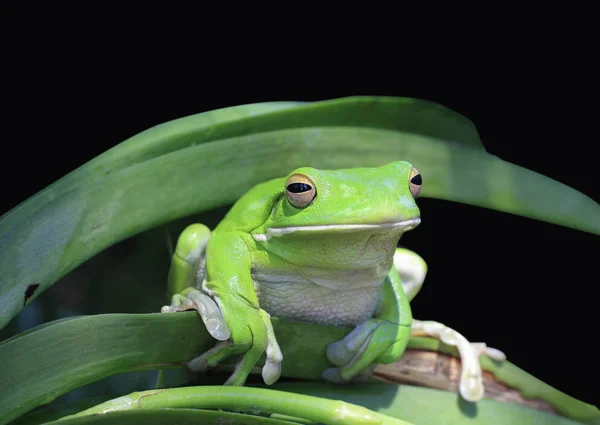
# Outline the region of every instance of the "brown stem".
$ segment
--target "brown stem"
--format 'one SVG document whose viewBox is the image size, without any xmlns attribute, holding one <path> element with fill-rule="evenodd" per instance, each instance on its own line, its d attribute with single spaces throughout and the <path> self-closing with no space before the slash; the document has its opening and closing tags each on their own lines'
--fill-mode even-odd
<svg viewBox="0 0 600 425">
<path fill-rule="evenodd" d="M 407 349 L 402 358 L 397 362 L 390 364 L 381 364 L 376 367 L 372 374 L 375 379 L 389 383 L 406 384 L 457 392 L 461 369 L 461 360 L 447 354 L 431 351 L 412 349 Z M 485 391 L 485 398 L 491 399 L 503 402 L 520 404 L 532 409 L 558 414 L 550 404 L 541 400 L 524 398 L 518 390 L 514 389 L 499 381 L 490 373 L 483 371 L 483 379 Z"/>
</svg>

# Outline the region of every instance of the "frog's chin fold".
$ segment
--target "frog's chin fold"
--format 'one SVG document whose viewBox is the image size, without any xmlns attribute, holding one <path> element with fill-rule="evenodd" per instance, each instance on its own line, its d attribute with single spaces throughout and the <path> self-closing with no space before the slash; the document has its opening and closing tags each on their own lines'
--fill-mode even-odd
<svg viewBox="0 0 600 425">
<path fill-rule="evenodd" d="M 280 237 L 288 234 L 300 232 L 320 232 L 324 233 L 365 231 L 366 230 L 373 231 L 402 230 L 402 233 L 413 229 L 419 225 L 421 221 L 419 217 L 415 217 L 410 219 L 392 222 L 361 224 L 342 224 L 295 226 L 291 226 L 274 228 L 268 228 L 266 233 L 258 234 L 251 234 L 255 241 L 267 241 L 274 237 Z"/>
</svg>

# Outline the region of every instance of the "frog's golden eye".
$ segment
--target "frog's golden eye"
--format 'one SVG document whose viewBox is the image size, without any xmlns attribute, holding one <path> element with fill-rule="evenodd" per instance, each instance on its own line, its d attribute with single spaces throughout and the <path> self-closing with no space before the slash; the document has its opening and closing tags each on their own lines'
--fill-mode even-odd
<svg viewBox="0 0 600 425">
<path fill-rule="evenodd" d="M 421 190 L 422 184 L 422 179 L 421 175 L 417 169 L 413 167 L 410 174 L 409 181 L 409 185 L 410 191 L 414 199 L 417 197 Z"/>
<path fill-rule="evenodd" d="M 316 198 L 316 189 L 314 184 L 310 178 L 301 174 L 294 174 L 289 177 L 286 183 L 286 196 L 291 205 L 297 208 L 304 208 L 309 205 Z"/>
</svg>

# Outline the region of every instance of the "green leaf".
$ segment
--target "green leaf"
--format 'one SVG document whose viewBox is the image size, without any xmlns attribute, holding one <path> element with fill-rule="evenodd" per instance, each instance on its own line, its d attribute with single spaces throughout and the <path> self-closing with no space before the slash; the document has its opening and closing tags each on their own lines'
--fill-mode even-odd
<svg viewBox="0 0 600 425">
<path fill-rule="evenodd" d="M 290 128 L 348 126 L 348 120 L 352 120 L 352 127 L 377 128 L 395 130 L 441 138 L 450 142 L 483 149 L 476 130 L 469 120 L 453 111 L 428 101 L 406 98 L 372 97 L 351 97 L 308 104 L 301 102 L 272 102 L 243 105 L 209 111 L 170 121 L 150 128 L 126 140 L 79 167 L 10 211 L 11 216 L 18 210 L 32 211 L 74 188 L 84 186 L 86 182 L 180 149 L 218 140 Z"/>
<path fill-rule="evenodd" d="M 209 336 L 197 314 L 191 313 L 138 315 L 121 314 L 80 317 L 45 325 L 0 344 L 0 362 L 3 366 L 0 372 L 0 412 L 4 412 L 2 423 L 28 411 L 33 408 L 48 403 L 69 391 L 113 374 L 130 371 L 156 369 L 182 366 L 192 357 L 205 351 L 214 345 L 214 340 Z M 328 338 L 320 335 L 317 328 L 310 326 L 293 327 L 288 325 L 283 327 L 280 343 L 286 345 L 286 356 L 292 359 L 283 366 L 283 373 L 289 376 L 304 376 L 319 380 L 319 371 L 329 366 L 324 354 Z M 312 350 L 320 348 L 320 355 L 304 356 L 301 351 L 305 348 L 301 342 L 303 337 L 310 337 Z M 341 328 L 334 331 L 334 335 L 342 336 L 348 331 Z M 148 344 L 149 340 L 160 341 L 160 344 Z"/>
<path fill-rule="evenodd" d="M 68 415 L 72 415 L 116 397 L 116 395 L 110 396 L 112 395 L 103 394 L 105 395 L 84 398 L 73 402 L 66 402 L 53 404 L 38 408 L 10 422 L 11 425 L 37 425 L 56 420 Z"/>
<path fill-rule="evenodd" d="M 58 423 L 62 424 L 87 423 L 86 421 L 93 421 L 98 420 L 110 423 L 143 423 L 185 423 L 215 423 L 215 425 L 243 423 L 252 424 L 257 423 L 262 424 L 287 425 L 292 424 L 317 425 L 314 421 L 278 414 L 272 414 L 268 416 L 256 416 L 256 412 L 235 413 L 223 411 L 217 412 L 211 410 L 178 408 L 156 409 L 158 408 L 140 410 L 108 412 L 108 416 L 104 415 L 93 415 L 73 416 L 76 414 L 117 397 L 103 396 L 85 399 L 77 402 L 66 403 L 38 409 L 23 416 L 11 422 L 11 425 L 38 425 L 63 419 Z M 225 412 L 225 417 L 218 415 Z"/>
<path fill-rule="evenodd" d="M 145 315 L 117 314 L 78 317 L 46 324 L 0 344 L 0 383 L 0 410 L 3 414 L 0 423 L 4 424 L 37 407 L 48 403 L 74 389 L 117 373 L 154 369 L 181 367 L 191 358 L 211 348 L 215 342 L 206 331 L 196 311 L 173 314 L 158 313 Z M 290 322 L 273 318 L 273 323 L 284 358 L 282 369 L 282 377 L 319 381 L 322 371 L 331 366 L 326 357 L 326 347 L 332 342 L 342 339 L 351 329 Z M 482 366 L 509 385 L 516 385 L 531 397 L 545 400 L 566 416 L 578 420 L 600 420 L 600 413 L 597 408 L 573 398 L 547 385 L 506 361 L 501 367 L 493 367 L 490 360 L 483 356 Z M 408 347 L 438 349 L 458 354 L 438 341 L 428 338 L 413 338 Z M 413 387 L 402 386 L 401 394 L 417 391 Z M 451 392 L 452 399 L 456 402 L 458 395 Z M 159 343 L 148 344 L 148 340 Z M 259 364 L 264 363 L 264 355 Z"/>
<path fill-rule="evenodd" d="M 171 388 L 137 392 L 102 403 L 72 416 L 73 418 L 97 415 L 107 412 L 128 411 L 140 409 L 147 409 L 151 410 L 168 408 L 173 409 L 187 408 L 206 409 L 220 409 L 266 415 L 277 414 L 291 419 L 295 417 L 320 424 L 343 425 L 412 425 L 387 415 L 374 412 L 359 405 L 336 400 L 261 388 L 226 386 L 201 386 L 199 387 Z M 62 424 L 63 420 L 58 420 L 55 424 Z M 68 423 L 68 417 L 64 421 Z"/>
<path fill-rule="evenodd" d="M 176 409 L 166 408 L 151 409 L 108 412 L 103 414 L 73 417 L 46 423 L 54 425 L 104 425 L 127 424 L 136 425 L 140 424 L 149 425 L 163 425 L 167 424 L 188 425 L 207 425 L 211 424 L 218 425 L 293 425 L 299 423 L 279 419 L 222 411 L 215 411 L 200 409 L 190 409 L 182 408 Z"/>
<path fill-rule="evenodd" d="M 375 411 L 419 425 L 434 424 L 448 424 L 459 425 L 466 424 L 489 425 L 507 424 L 514 425 L 531 425 L 535 424 L 554 425 L 572 425 L 584 423 L 545 412 L 535 410 L 516 404 L 500 402 L 494 400 L 484 399 L 475 404 L 466 402 L 451 392 L 419 387 L 376 383 L 357 386 L 339 386 L 327 384 L 301 383 L 276 383 L 271 387 L 278 390 L 359 404 Z M 597 414 L 591 424 L 597 424 L 600 418 Z"/>
<path fill-rule="evenodd" d="M 600 206 L 588 197 L 560 183 L 487 154 L 482 148 L 475 127 L 462 116 L 433 103 L 401 98 L 364 98 L 360 97 L 313 103 L 300 106 L 292 104 L 260 105 L 254 115 L 252 105 L 177 120 L 143 132 L 84 165 L 3 216 L 0 222 L 0 325 L 4 327 L 22 308 L 64 275 L 105 248 L 140 232 L 176 219 L 230 204 L 257 183 L 286 174 L 294 168 L 307 165 L 324 168 L 376 166 L 400 159 L 411 161 L 422 173 L 424 180 L 422 196 L 461 202 L 542 220 L 600 235 Z"/>
<path fill-rule="evenodd" d="M 210 136 L 215 128 L 221 126 L 229 128 L 231 123 L 275 111 L 303 105 L 303 102 L 266 102 L 218 109 L 174 120 L 155 126 L 136 135 L 124 141 L 84 164 L 39 192 L 16 207 L 8 213 L 3 218 L 9 215 L 13 216 L 17 210 L 23 214 L 36 209 L 74 188 L 83 186 L 89 181 L 173 151 L 212 140 Z"/>
</svg>

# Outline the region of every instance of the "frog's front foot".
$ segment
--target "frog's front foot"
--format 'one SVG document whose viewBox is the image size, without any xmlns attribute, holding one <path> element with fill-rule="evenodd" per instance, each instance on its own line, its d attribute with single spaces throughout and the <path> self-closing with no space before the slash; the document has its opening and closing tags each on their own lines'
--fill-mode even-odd
<svg viewBox="0 0 600 425">
<path fill-rule="evenodd" d="M 479 357 L 484 354 L 493 359 L 499 361 L 505 361 L 506 355 L 499 350 L 489 347 L 484 343 L 471 343 L 462 335 L 456 331 L 440 323 L 432 321 L 423 321 L 413 320 L 411 336 L 433 336 L 438 338 L 446 344 L 456 346 L 459 352 L 461 360 L 461 375 L 459 385 L 459 393 L 465 400 L 473 402 L 477 401 L 483 398 L 484 390 L 481 367 Z"/>
<path fill-rule="evenodd" d="M 192 371 L 200 372 L 215 366 L 230 355 L 242 354 L 242 358 L 236 365 L 233 373 L 224 385 L 243 385 L 255 364 L 266 350 L 266 361 L 262 369 L 262 377 L 267 386 L 279 380 L 281 370 L 282 354 L 275 337 L 270 317 L 264 310 L 247 309 L 247 317 L 239 323 L 234 323 L 234 328 L 230 329 L 226 322 L 220 309 L 213 299 L 196 288 L 187 288 L 179 294 L 173 295 L 171 305 L 162 307 L 161 312 L 168 313 L 189 310 L 197 310 L 211 336 L 220 341 L 216 346 L 199 356 L 189 361 L 187 365 Z M 240 308 L 240 318 L 244 309 Z"/>
<path fill-rule="evenodd" d="M 377 363 L 392 363 L 401 357 L 410 339 L 410 326 L 396 324 L 382 319 L 372 319 L 358 325 L 343 339 L 329 345 L 327 349 L 327 356 L 330 362 L 339 367 L 329 368 L 323 372 L 322 377 L 327 381 L 335 383 L 342 383 L 366 379 Z"/>
<path fill-rule="evenodd" d="M 230 332 L 218 306 L 209 296 L 194 288 L 186 288 L 179 294 L 175 294 L 172 298 L 171 305 L 161 307 L 161 312 L 166 313 L 173 312 L 177 312 L 189 310 L 197 310 L 201 317 L 209 333 L 216 339 L 220 341 L 224 341 L 230 339 Z"/>
</svg>

